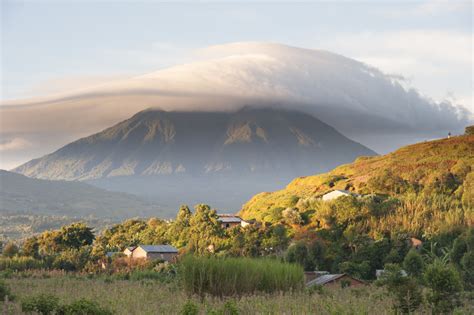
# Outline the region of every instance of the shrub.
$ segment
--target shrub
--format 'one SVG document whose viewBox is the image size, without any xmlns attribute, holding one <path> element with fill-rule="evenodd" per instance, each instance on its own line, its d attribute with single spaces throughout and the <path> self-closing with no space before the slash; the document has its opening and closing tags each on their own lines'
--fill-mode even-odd
<svg viewBox="0 0 474 315">
<path fill-rule="evenodd" d="M 32 269 L 39 269 L 44 268 L 44 263 L 31 257 L 22 257 L 2 258 L 0 256 L 0 271 L 8 270 L 21 271 Z"/>
<path fill-rule="evenodd" d="M 10 257 L 10 258 L 16 255 L 19 251 L 18 246 L 12 242 L 8 242 L 3 248 L 2 253 L 4 257 Z"/>
<path fill-rule="evenodd" d="M 59 300 L 56 296 L 47 294 L 41 294 L 39 295 L 25 298 L 21 304 L 22 311 L 26 313 L 38 313 L 42 315 L 46 315 L 53 314 L 58 311 L 59 307 Z"/>
<path fill-rule="evenodd" d="M 403 267 L 406 272 L 410 275 L 415 277 L 419 277 L 422 275 L 424 267 L 424 263 L 422 258 L 420 254 L 415 250 L 411 249 L 405 257 L 403 263 Z"/>
<path fill-rule="evenodd" d="M 182 315 L 198 315 L 199 313 L 199 309 L 197 305 L 191 301 L 189 301 L 184 304 L 182 309 L 180 313 Z"/>
<path fill-rule="evenodd" d="M 258 292 L 270 293 L 284 291 L 292 291 L 301 290 L 303 286 L 303 269 L 299 265 L 281 262 L 269 259 L 232 258 L 199 257 L 191 256 L 185 256 L 179 266 L 184 288 L 189 295 L 196 294 L 202 298 L 207 294 L 219 297 L 228 296 L 236 296 L 249 295 Z"/>
<path fill-rule="evenodd" d="M 9 300 L 13 300 L 13 297 L 11 293 L 10 289 L 6 283 L 2 280 L 0 278 L 0 301 L 4 301 L 5 300 L 5 296 L 8 296 Z"/>
<path fill-rule="evenodd" d="M 378 284 L 381 284 L 387 286 L 389 293 L 393 295 L 395 299 L 394 307 L 396 311 L 403 313 L 411 313 L 418 309 L 418 308 L 422 302 L 422 295 L 421 290 L 416 280 L 412 277 L 404 276 L 400 267 L 395 264 L 386 264 L 384 273 L 382 279 L 378 280 Z"/>
<path fill-rule="evenodd" d="M 80 299 L 68 305 L 63 306 L 59 308 L 58 313 L 60 315 L 111 315 L 114 313 L 109 310 L 98 305 L 96 302 L 85 299 Z"/>
<path fill-rule="evenodd" d="M 460 294 L 462 290 L 462 283 L 459 274 L 453 266 L 449 265 L 445 265 L 439 261 L 435 261 L 434 263 L 428 266 L 424 274 L 424 279 L 427 286 L 430 290 L 428 297 L 428 301 L 432 304 L 433 313 L 449 313 L 456 307 L 461 305 L 460 298 Z"/>
</svg>

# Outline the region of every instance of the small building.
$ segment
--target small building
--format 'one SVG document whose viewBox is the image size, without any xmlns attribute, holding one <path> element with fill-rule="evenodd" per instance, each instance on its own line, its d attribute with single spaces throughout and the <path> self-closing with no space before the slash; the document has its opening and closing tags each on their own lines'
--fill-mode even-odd
<svg viewBox="0 0 474 315">
<path fill-rule="evenodd" d="M 230 214 L 218 214 L 218 220 L 221 224 L 221 227 L 227 229 L 225 228 L 230 228 L 235 226 L 239 226 L 244 227 L 249 225 L 250 223 L 242 219 L 238 216 Z"/>
<path fill-rule="evenodd" d="M 304 273 L 305 283 L 307 283 L 315 279 L 320 276 L 329 274 L 329 272 L 327 271 L 305 271 Z"/>
<path fill-rule="evenodd" d="M 360 195 L 353 193 L 347 190 L 334 190 L 330 192 L 323 195 L 322 198 L 323 201 L 328 201 L 336 199 L 343 196 L 352 196 L 359 197 Z"/>
<path fill-rule="evenodd" d="M 376 272 L 376 277 L 377 279 L 381 279 L 386 271 L 383 269 L 377 269 Z M 406 271 L 402 269 L 400 272 L 402 277 L 407 277 L 408 275 Z"/>
<path fill-rule="evenodd" d="M 349 286 L 354 287 L 364 285 L 366 284 L 363 281 L 356 279 L 346 274 L 326 274 L 318 277 L 306 283 L 306 286 L 309 287 L 316 285 L 325 286 L 339 286 L 344 287 Z"/>
<path fill-rule="evenodd" d="M 154 260 L 158 259 L 170 262 L 174 261 L 178 254 L 178 250 L 174 247 L 170 245 L 139 245 L 133 249 L 130 257 L 135 259 L 138 258 L 143 258 L 149 260 Z"/>
<path fill-rule="evenodd" d="M 131 257 L 132 255 L 133 250 L 137 247 L 136 246 L 133 246 L 125 248 L 126 249 L 122 252 L 128 257 Z"/>
</svg>

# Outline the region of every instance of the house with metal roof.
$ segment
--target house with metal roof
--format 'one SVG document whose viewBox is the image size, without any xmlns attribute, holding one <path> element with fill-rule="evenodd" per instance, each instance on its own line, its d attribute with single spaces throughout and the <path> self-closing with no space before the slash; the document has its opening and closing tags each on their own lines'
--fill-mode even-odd
<svg viewBox="0 0 474 315">
<path fill-rule="evenodd" d="M 309 287 L 317 285 L 322 286 L 336 286 L 338 285 L 342 287 L 353 286 L 358 286 L 366 284 L 363 281 L 356 279 L 346 274 L 324 274 L 306 283 L 306 286 Z"/>
<path fill-rule="evenodd" d="M 240 226 L 244 227 L 250 224 L 250 223 L 242 219 L 238 216 L 231 214 L 217 214 L 218 218 L 218 220 L 221 224 L 222 228 L 230 228 L 236 226 Z"/>
<path fill-rule="evenodd" d="M 131 258 L 137 259 L 141 259 L 154 260 L 158 259 L 170 262 L 174 261 L 178 254 L 178 250 L 174 247 L 170 245 L 139 245 L 132 250 Z"/>
<path fill-rule="evenodd" d="M 126 248 L 125 249 L 123 252 L 127 257 L 131 257 L 133 250 L 137 247 L 135 246 L 131 246 Z"/>
</svg>

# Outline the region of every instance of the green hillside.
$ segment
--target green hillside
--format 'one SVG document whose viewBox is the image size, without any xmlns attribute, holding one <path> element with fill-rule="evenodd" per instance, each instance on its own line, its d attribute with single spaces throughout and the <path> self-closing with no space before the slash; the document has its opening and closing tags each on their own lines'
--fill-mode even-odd
<svg viewBox="0 0 474 315">
<path fill-rule="evenodd" d="M 255 196 L 243 206 L 240 215 L 244 218 L 271 222 L 284 220 L 284 212 L 288 208 L 299 213 L 302 218 L 318 224 L 327 223 L 329 207 L 334 211 L 340 206 L 341 201 L 321 202 L 320 196 L 335 189 L 343 189 L 364 195 L 356 201 L 355 211 L 363 212 L 366 207 L 384 208 L 377 216 L 368 214 L 365 219 L 366 228 L 370 231 L 370 224 L 379 231 L 384 224 L 396 224 L 396 227 L 414 234 L 423 234 L 439 222 L 467 225 L 473 225 L 474 191 L 474 135 L 465 135 L 410 145 L 386 155 L 374 157 L 360 157 L 352 163 L 340 166 L 328 173 L 298 178 L 294 180 L 285 188 L 279 191 L 261 193 Z M 436 230 L 441 228 L 438 224 Z"/>
</svg>

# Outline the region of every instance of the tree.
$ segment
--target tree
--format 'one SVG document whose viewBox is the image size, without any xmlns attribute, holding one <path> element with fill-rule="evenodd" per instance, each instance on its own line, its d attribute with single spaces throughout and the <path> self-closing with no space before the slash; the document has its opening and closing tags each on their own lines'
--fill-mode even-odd
<svg viewBox="0 0 474 315">
<path fill-rule="evenodd" d="M 189 233 L 190 221 L 192 217 L 192 213 L 187 205 L 182 205 L 179 210 L 177 214 L 176 219 L 169 227 L 167 234 L 168 238 L 170 239 L 172 244 L 179 248 L 184 246 L 188 243 Z"/>
<path fill-rule="evenodd" d="M 462 283 L 458 272 L 452 265 L 444 264 L 439 260 L 435 260 L 431 265 L 427 266 L 424 275 L 424 280 L 427 286 L 431 290 L 428 294 L 427 299 L 430 303 L 432 307 L 433 313 L 438 314 L 450 313 L 454 308 L 461 305 L 460 294 L 462 290 Z"/>
<path fill-rule="evenodd" d="M 15 243 L 11 242 L 8 242 L 3 248 L 3 256 L 8 257 L 12 257 L 16 255 L 19 251 L 18 247 Z"/>
<path fill-rule="evenodd" d="M 416 311 L 422 302 L 422 292 L 416 280 L 409 276 L 405 276 L 402 272 L 401 268 L 396 264 L 386 264 L 385 267 L 383 277 L 377 281 L 377 285 L 385 285 L 387 288 L 389 293 L 393 295 L 395 299 L 394 307 L 396 311 L 399 311 L 403 313 L 410 313 Z"/>
<path fill-rule="evenodd" d="M 474 135 L 474 125 L 470 125 L 472 126 L 466 126 L 465 129 L 465 135 Z"/>
<path fill-rule="evenodd" d="M 463 272 L 463 278 L 466 285 L 468 289 L 474 289 L 474 251 L 469 251 L 464 254 L 464 255 L 461 260 L 461 265 Z"/>
<path fill-rule="evenodd" d="M 25 256 L 31 256 L 29 257 L 39 258 L 39 246 L 38 239 L 35 235 L 34 237 L 28 238 L 25 240 L 22 246 L 22 254 Z"/>
<path fill-rule="evenodd" d="M 195 207 L 195 214 L 190 218 L 189 241 L 190 250 L 195 253 L 201 255 L 217 250 L 224 234 L 224 233 L 215 210 L 211 210 L 208 205 L 200 204 Z"/>
<path fill-rule="evenodd" d="M 423 271 L 424 267 L 424 263 L 422 258 L 420 254 L 414 249 L 411 249 L 405 257 L 403 263 L 403 267 L 404 269 L 408 274 L 409 275 L 417 278 L 422 276 Z"/>
<path fill-rule="evenodd" d="M 61 244 L 67 248 L 73 248 L 78 249 L 83 246 L 91 245 L 95 238 L 91 228 L 87 227 L 84 223 L 74 223 L 70 225 L 62 227 L 60 231 L 61 237 Z"/>
</svg>

